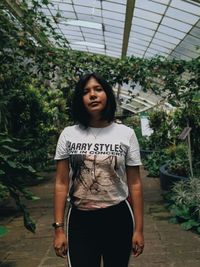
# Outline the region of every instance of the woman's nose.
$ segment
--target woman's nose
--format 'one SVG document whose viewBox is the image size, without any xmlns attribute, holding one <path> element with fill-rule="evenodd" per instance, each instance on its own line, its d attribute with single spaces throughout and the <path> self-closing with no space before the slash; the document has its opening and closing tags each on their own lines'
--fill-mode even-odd
<svg viewBox="0 0 200 267">
<path fill-rule="evenodd" d="M 90 96 L 89 94 L 90 98 L 94 99 L 92 98 L 96 98 L 96 94 L 95 90 L 91 90 L 90 92 Z"/>
</svg>

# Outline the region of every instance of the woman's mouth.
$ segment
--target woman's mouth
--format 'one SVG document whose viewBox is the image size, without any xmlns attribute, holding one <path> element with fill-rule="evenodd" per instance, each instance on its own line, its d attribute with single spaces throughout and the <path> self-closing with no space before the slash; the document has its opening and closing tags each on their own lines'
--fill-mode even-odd
<svg viewBox="0 0 200 267">
<path fill-rule="evenodd" d="M 89 104 L 91 106 L 95 106 L 99 104 L 101 102 L 94 101 Z"/>
</svg>

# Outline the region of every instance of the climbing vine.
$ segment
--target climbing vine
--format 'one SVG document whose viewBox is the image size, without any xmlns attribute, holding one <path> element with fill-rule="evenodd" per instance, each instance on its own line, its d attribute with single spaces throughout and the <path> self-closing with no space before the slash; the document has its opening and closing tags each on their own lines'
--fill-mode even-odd
<svg viewBox="0 0 200 267">
<path fill-rule="evenodd" d="M 133 57 L 128 57 L 121 59 L 70 50 L 67 38 L 58 34 L 52 22 L 42 11 L 41 7 L 47 7 L 53 4 L 48 0 L 22 0 L 16 8 L 15 13 L 5 1 L 1 1 L 0 6 L 0 90 L 0 122 L 1 144 L 5 145 L 0 158 L 17 149 L 17 156 L 12 159 L 14 163 L 10 165 L 5 162 L 0 167 L 0 190 L 7 190 L 15 200 L 18 206 L 22 208 L 21 195 L 28 198 L 28 193 L 24 194 L 20 183 L 15 183 L 14 170 L 20 167 L 21 182 L 24 176 L 32 177 L 36 175 L 33 169 L 40 170 L 49 162 L 55 148 L 55 143 L 61 129 L 71 122 L 69 108 L 73 89 L 79 77 L 87 72 L 99 72 L 113 86 L 118 85 L 129 84 L 133 90 L 138 82 L 146 92 L 150 90 L 158 94 L 167 93 L 167 100 L 172 103 L 181 106 L 184 101 L 188 101 L 190 97 L 189 92 L 198 92 L 200 85 L 200 58 L 194 59 L 188 62 L 181 60 L 171 60 L 160 57 L 145 59 Z M 53 18 L 53 23 L 59 23 L 59 11 Z M 31 219 L 26 215 L 25 226 L 32 224 Z M 10 148 L 5 148 L 8 142 L 12 142 Z M 20 149 L 17 144 L 20 140 L 22 144 Z M 5 160 L 10 161 L 11 154 Z M 29 176 L 26 170 L 30 171 Z"/>
</svg>

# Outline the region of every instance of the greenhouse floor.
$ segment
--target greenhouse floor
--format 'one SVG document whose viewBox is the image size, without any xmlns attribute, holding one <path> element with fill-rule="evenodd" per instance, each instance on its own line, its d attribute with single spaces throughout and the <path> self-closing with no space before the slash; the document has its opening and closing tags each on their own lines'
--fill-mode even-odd
<svg viewBox="0 0 200 267">
<path fill-rule="evenodd" d="M 57 267 L 68 266 L 65 260 L 56 257 L 52 246 L 53 230 L 51 226 L 52 219 L 53 173 L 49 173 L 50 178 L 48 182 L 30 188 L 42 199 L 29 203 L 28 204 L 32 217 L 36 220 L 37 226 L 37 230 L 35 234 L 28 232 L 23 226 L 22 218 L 13 207 L 11 203 L 8 203 L 6 208 L 0 209 L 1 214 L 0 219 L 0 225 L 8 228 L 8 233 L 0 237 L 0 267 L 7 267 Z M 142 255 L 135 259 L 132 255 L 129 266 L 140 267 L 195 267 L 200 266 L 200 237 L 193 233 L 182 230 L 179 225 L 173 225 L 168 222 L 169 214 L 164 207 L 158 179 L 146 177 L 146 172 L 142 170 L 144 188 L 145 206 L 145 249 Z"/>
</svg>

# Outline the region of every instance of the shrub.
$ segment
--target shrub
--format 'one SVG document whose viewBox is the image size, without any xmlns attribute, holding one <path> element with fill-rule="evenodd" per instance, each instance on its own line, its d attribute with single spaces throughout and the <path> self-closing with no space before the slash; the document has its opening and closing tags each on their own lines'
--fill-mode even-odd
<svg viewBox="0 0 200 267">
<path fill-rule="evenodd" d="M 9 195 L 15 200 L 16 204 L 20 210 L 23 214 L 24 224 L 27 229 L 35 233 L 35 224 L 30 216 L 30 215 L 23 202 L 24 199 L 33 200 L 39 199 L 31 192 L 25 188 L 24 184 L 31 181 L 35 180 L 39 178 L 34 169 L 29 165 L 22 163 L 16 155 L 20 155 L 19 147 L 17 147 L 18 140 L 10 137 L 6 134 L 0 134 L 0 144 L 1 148 L 0 157 L 0 200 L 3 199 Z"/>
<path fill-rule="evenodd" d="M 188 177 L 190 174 L 189 162 L 188 155 L 188 149 L 185 143 L 181 143 L 177 145 L 174 144 L 166 149 L 165 150 L 166 155 L 171 159 L 167 165 L 167 171 L 171 174 L 172 174 L 180 176 Z"/>
<path fill-rule="evenodd" d="M 174 223 L 180 223 L 182 228 L 186 230 L 192 230 L 200 234 L 200 177 L 192 177 L 194 178 L 190 178 L 186 181 L 180 181 L 175 184 L 172 188 L 171 191 L 165 194 L 164 197 L 167 202 L 167 205 L 172 215 L 172 217 L 170 221 Z"/>
<path fill-rule="evenodd" d="M 143 164 L 144 162 L 144 167 L 149 171 L 148 176 L 154 177 L 158 177 L 159 176 L 159 172 L 160 166 L 166 163 L 168 159 L 167 155 L 161 151 L 155 151 L 148 155 L 146 159 L 144 159 Z"/>
</svg>

